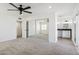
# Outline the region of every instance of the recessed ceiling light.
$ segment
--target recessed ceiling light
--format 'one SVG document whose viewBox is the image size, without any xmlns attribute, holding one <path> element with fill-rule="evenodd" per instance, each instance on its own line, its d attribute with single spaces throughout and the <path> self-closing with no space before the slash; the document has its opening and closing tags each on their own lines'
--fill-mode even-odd
<svg viewBox="0 0 79 59">
<path fill-rule="evenodd" d="M 50 10 L 52 7 L 53 6 L 49 6 Z"/>
</svg>

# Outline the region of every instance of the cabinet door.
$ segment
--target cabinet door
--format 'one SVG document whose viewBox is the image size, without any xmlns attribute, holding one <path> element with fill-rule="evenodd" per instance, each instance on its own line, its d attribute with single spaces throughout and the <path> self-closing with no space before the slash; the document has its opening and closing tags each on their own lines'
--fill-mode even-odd
<svg viewBox="0 0 79 59">
<path fill-rule="evenodd" d="M 65 38 L 70 38 L 70 31 L 62 31 L 62 37 Z"/>
</svg>

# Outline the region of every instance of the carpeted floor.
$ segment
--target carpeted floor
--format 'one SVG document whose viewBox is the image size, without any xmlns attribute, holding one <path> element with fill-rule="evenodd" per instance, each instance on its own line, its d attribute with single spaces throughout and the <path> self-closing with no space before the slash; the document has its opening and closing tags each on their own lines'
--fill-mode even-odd
<svg viewBox="0 0 79 59">
<path fill-rule="evenodd" d="M 46 40 L 41 38 L 42 39 L 38 39 L 37 37 L 32 38 L 34 37 L 30 37 L 29 39 L 17 39 L 9 41 L 3 42 L 0 43 L 0 55 L 78 55 L 79 54 L 76 49 L 71 40 L 64 39 L 60 40 L 62 39 L 59 39 L 58 43 L 51 43 L 50 45 L 47 39 Z"/>
</svg>

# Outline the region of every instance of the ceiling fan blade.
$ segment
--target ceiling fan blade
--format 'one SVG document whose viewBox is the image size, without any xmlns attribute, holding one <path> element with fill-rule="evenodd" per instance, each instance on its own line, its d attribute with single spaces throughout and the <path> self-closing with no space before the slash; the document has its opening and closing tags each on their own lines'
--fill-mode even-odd
<svg viewBox="0 0 79 59">
<path fill-rule="evenodd" d="M 24 12 L 32 14 L 32 12 L 28 11 L 24 11 Z"/>
<path fill-rule="evenodd" d="M 20 10 L 14 9 L 8 9 L 8 11 L 18 11 Z"/>
<path fill-rule="evenodd" d="M 19 8 L 12 3 L 8 3 L 11 5 L 18 9 Z"/>
<path fill-rule="evenodd" d="M 24 8 L 22 9 L 24 10 L 32 8 L 29 6 Z"/>
</svg>

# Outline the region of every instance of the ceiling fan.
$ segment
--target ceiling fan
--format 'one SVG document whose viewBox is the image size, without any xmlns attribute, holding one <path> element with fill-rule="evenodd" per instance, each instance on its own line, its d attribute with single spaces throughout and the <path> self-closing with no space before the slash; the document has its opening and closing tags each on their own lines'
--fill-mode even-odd
<svg viewBox="0 0 79 59">
<path fill-rule="evenodd" d="M 19 11 L 21 16 L 22 12 L 28 13 L 31 14 L 33 13 L 29 11 L 26 11 L 26 9 L 32 9 L 30 8 L 32 7 L 28 6 L 24 8 L 23 9 L 23 5 L 19 5 L 19 7 L 16 6 L 12 3 L 8 3 L 17 9 L 8 9 L 8 11 Z"/>
</svg>

